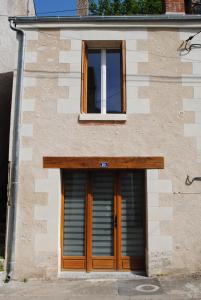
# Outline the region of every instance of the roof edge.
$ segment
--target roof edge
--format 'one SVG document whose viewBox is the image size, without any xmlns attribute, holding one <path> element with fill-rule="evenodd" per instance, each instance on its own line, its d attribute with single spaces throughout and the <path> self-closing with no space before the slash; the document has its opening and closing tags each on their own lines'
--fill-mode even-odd
<svg viewBox="0 0 201 300">
<path fill-rule="evenodd" d="M 70 22 L 81 23 L 88 23 L 93 22 L 100 23 L 107 22 L 105 23 L 120 22 L 134 22 L 132 23 L 139 22 L 155 22 L 157 23 L 165 21 L 166 22 L 176 21 L 183 22 L 194 22 L 201 21 L 201 15 L 194 15 L 174 14 L 166 14 L 162 15 L 146 15 L 124 16 L 77 16 L 73 17 L 67 16 L 50 16 L 52 17 L 44 16 L 43 17 L 37 16 L 23 17 L 19 16 L 9 17 L 8 20 L 13 22 L 17 24 L 26 24 L 49 23 L 66 23 Z"/>
</svg>

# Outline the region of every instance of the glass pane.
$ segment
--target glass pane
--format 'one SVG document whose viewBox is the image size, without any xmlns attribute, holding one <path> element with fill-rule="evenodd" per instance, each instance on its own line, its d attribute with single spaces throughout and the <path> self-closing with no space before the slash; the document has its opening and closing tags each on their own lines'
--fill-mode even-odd
<svg viewBox="0 0 201 300">
<path fill-rule="evenodd" d="M 85 209 L 86 187 L 86 174 L 80 172 L 73 173 L 65 172 L 64 175 L 64 233 L 63 256 L 85 256 L 84 250 L 85 222 Z"/>
<path fill-rule="evenodd" d="M 88 82 L 87 93 L 88 97 L 87 102 L 87 113 L 100 113 L 101 111 L 101 51 L 99 50 L 88 50 Z"/>
<path fill-rule="evenodd" d="M 121 51 L 120 49 L 106 50 L 107 70 L 107 113 L 121 113 L 121 88 L 122 90 L 121 83 Z"/>
<path fill-rule="evenodd" d="M 114 182 L 115 178 L 113 173 L 105 174 L 107 173 L 96 172 L 93 176 L 93 236 L 93 256 L 114 256 L 114 226 L 113 221 L 114 193 Z"/>
<path fill-rule="evenodd" d="M 122 173 L 121 187 L 122 191 L 122 256 L 143 256 L 144 252 L 144 202 L 145 197 L 144 180 L 144 171 L 138 170 L 135 171 Z"/>
</svg>

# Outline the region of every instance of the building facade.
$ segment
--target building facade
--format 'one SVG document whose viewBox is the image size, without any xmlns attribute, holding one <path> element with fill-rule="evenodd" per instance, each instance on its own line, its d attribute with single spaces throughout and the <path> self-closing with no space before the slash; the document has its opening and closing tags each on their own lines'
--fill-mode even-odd
<svg viewBox="0 0 201 300">
<path fill-rule="evenodd" d="M 186 16 L 179 5 L 179 10 L 175 14 L 156 16 L 60 18 L 60 23 L 54 18 L 12 18 L 16 25 L 26 33 L 25 59 L 23 71 L 21 123 L 20 128 L 20 157 L 17 202 L 15 251 L 14 260 L 14 278 L 41 277 L 59 277 L 69 271 L 143 271 L 149 276 L 164 274 L 193 272 L 200 271 L 201 259 L 201 244 L 200 233 L 201 221 L 200 182 L 195 180 L 190 186 L 186 180 L 188 174 L 190 179 L 200 176 L 201 153 L 200 140 L 200 96 L 201 90 L 200 71 L 200 49 L 193 49 L 188 52 L 179 45 L 201 29 L 200 16 Z M 198 44 L 201 38 L 199 34 L 192 41 Z"/>
</svg>

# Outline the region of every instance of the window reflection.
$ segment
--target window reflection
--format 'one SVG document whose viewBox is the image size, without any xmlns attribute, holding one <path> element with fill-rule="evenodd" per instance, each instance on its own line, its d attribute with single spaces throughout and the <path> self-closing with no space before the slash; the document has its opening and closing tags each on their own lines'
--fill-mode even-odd
<svg viewBox="0 0 201 300">
<path fill-rule="evenodd" d="M 115 49 L 111 50 L 107 50 L 106 58 L 107 60 L 107 113 L 121 113 L 121 62 L 120 49 Z"/>
<path fill-rule="evenodd" d="M 101 111 L 101 51 L 99 50 L 89 50 L 88 53 L 88 95 L 87 112 L 90 113 L 100 113 Z"/>
</svg>

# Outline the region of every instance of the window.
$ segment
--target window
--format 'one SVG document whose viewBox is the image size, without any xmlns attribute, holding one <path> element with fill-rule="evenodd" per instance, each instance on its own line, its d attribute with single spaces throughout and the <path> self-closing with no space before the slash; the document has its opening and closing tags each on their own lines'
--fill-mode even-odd
<svg viewBox="0 0 201 300">
<path fill-rule="evenodd" d="M 125 91 L 125 41 L 91 41 L 87 42 L 83 41 L 82 71 L 82 113 L 89 114 L 99 114 L 103 115 L 110 114 L 125 114 L 126 110 Z"/>
</svg>

